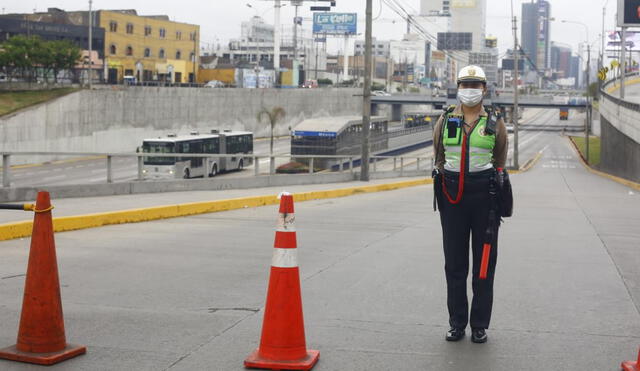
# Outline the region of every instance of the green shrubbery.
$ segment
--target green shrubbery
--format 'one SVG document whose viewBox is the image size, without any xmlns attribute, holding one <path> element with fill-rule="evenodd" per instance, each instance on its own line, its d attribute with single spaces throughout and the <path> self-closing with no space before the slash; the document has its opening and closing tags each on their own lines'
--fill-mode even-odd
<svg viewBox="0 0 640 371">
<path fill-rule="evenodd" d="M 48 82 L 49 77 L 53 77 L 54 82 L 57 82 L 59 72 L 66 70 L 73 70 L 80 58 L 80 49 L 74 44 L 67 40 L 55 40 L 51 41 L 43 40 L 37 36 L 32 36 L 16 35 L 1 43 L 0 46 L 0 69 L 6 76 L 8 81 L 15 78 L 22 79 L 28 81 L 37 81 L 40 77 L 46 82 Z"/>
</svg>

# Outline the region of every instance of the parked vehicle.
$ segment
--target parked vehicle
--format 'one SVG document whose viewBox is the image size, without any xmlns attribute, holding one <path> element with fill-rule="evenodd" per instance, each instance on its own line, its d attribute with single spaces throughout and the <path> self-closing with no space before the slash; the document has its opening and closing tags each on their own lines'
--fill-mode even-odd
<svg viewBox="0 0 640 371">
<path fill-rule="evenodd" d="M 305 88 L 318 88 L 318 84 L 317 80 L 306 80 L 302 87 Z"/>
<path fill-rule="evenodd" d="M 226 85 L 222 82 L 218 80 L 210 80 L 212 81 L 208 81 L 204 86 L 206 88 L 224 88 L 225 86 Z"/>
</svg>

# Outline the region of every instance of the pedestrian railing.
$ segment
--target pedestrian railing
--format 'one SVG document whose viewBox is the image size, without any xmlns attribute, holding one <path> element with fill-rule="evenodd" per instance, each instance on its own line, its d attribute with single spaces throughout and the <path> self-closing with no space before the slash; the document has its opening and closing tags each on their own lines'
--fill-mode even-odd
<svg viewBox="0 0 640 371">
<path fill-rule="evenodd" d="M 137 166 L 137 175 L 125 181 L 134 181 L 152 180 L 145 178 L 144 169 L 144 159 L 150 157 L 159 157 L 186 158 L 191 159 L 202 158 L 205 170 L 210 168 L 212 161 L 226 158 L 243 159 L 246 164 L 249 159 L 253 162 L 247 169 L 253 167 L 253 176 L 276 175 L 276 162 L 285 163 L 294 161 L 304 162 L 307 167 L 306 174 L 345 172 L 355 173 L 361 162 L 360 156 L 348 155 L 324 155 L 260 154 L 213 154 L 143 153 L 108 153 L 82 152 L 0 152 L 2 156 L 2 187 L 7 188 L 11 187 L 14 170 L 11 165 L 13 158 L 40 156 L 51 158 L 77 157 L 81 159 L 92 158 L 90 159 L 103 158 L 106 172 L 104 183 L 114 183 L 114 159 L 121 158 L 128 158 L 135 159 Z M 430 173 L 432 167 L 431 156 L 407 156 L 398 155 L 394 156 L 370 156 L 370 173 L 393 173 L 399 176 L 414 175 L 418 172 Z M 268 159 L 268 171 L 263 172 L 260 161 Z M 321 169 L 315 165 L 331 161 L 331 165 Z M 205 171 L 204 177 L 210 177 L 209 171 Z M 279 175 L 288 175 L 284 173 Z"/>
</svg>

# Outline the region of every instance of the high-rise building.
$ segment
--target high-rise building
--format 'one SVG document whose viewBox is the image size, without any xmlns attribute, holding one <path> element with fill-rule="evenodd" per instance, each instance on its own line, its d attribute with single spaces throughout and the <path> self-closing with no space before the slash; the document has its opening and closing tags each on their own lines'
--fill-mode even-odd
<svg viewBox="0 0 640 371">
<path fill-rule="evenodd" d="M 537 0 L 536 2 L 526 3 L 522 4 L 521 35 L 521 45 L 526 55 L 539 71 L 550 68 L 550 34 L 549 30 L 550 4 L 547 0 Z"/>
<path fill-rule="evenodd" d="M 450 0 L 451 20 L 451 32 L 467 32 L 472 33 L 472 47 L 471 51 L 476 52 L 482 52 L 485 46 L 486 26 L 487 4 L 487 0 Z"/>
<path fill-rule="evenodd" d="M 559 44 L 552 41 L 551 45 L 550 68 L 555 72 L 559 78 L 569 78 L 571 74 L 571 47 Z"/>
<path fill-rule="evenodd" d="M 377 40 L 376 38 L 372 38 L 372 55 L 378 57 L 390 57 L 390 42 L 388 41 Z M 354 55 L 358 56 L 360 55 L 364 55 L 365 47 L 365 40 L 356 40 L 354 48 Z"/>
</svg>

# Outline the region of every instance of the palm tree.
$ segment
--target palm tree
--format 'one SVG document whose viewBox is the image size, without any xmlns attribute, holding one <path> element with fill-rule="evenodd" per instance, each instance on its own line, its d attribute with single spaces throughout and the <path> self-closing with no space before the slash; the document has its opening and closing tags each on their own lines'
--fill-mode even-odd
<svg viewBox="0 0 640 371">
<path fill-rule="evenodd" d="M 277 122 L 286 116 L 284 108 L 278 106 L 269 110 L 263 107 L 257 114 L 257 119 L 259 123 L 263 122 L 266 117 L 270 126 L 270 155 L 273 156 L 273 150 L 274 130 Z"/>
</svg>

